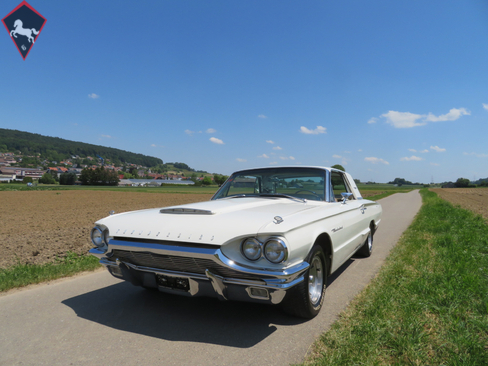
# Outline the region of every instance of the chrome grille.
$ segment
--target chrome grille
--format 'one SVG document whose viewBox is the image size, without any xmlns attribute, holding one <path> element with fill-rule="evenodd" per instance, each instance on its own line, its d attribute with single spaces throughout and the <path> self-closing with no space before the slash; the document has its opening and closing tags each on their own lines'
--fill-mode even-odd
<svg viewBox="0 0 488 366">
<path fill-rule="evenodd" d="M 149 252 L 140 252 L 120 250 L 113 250 L 113 255 L 110 259 L 118 259 L 123 262 L 129 263 L 138 266 L 149 267 L 164 270 L 176 271 L 204 275 L 206 269 L 217 275 L 228 278 L 238 278 L 243 279 L 256 280 L 256 277 L 222 266 L 210 259 L 205 259 L 168 255 L 156 254 Z"/>
</svg>

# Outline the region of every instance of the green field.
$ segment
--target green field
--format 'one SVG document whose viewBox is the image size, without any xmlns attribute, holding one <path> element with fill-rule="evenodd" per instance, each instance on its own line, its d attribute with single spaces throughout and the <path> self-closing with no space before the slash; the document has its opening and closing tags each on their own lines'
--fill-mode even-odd
<svg viewBox="0 0 488 366">
<path fill-rule="evenodd" d="M 372 282 L 351 304 L 329 331 L 315 344 L 313 356 L 306 364 L 313 365 L 488 365 L 488 226 L 481 216 L 452 205 L 428 190 L 422 190 L 423 205 L 412 225 L 407 230 L 391 253 L 377 277 Z"/>
</svg>

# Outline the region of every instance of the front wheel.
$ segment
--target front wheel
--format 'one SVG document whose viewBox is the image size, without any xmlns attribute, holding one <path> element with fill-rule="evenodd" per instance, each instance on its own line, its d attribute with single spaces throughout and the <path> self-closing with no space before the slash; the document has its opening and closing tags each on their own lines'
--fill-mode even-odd
<svg viewBox="0 0 488 366">
<path fill-rule="evenodd" d="M 315 245 L 312 249 L 307 260 L 310 265 L 305 275 L 304 281 L 294 287 L 287 295 L 283 303 L 284 310 L 289 314 L 304 318 L 310 319 L 316 316 L 322 308 L 325 296 L 327 276 L 327 262 L 323 250 L 319 245 Z"/>
<path fill-rule="evenodd" d="M 370 257 L 372 253 L 373 247 L 373 228 L 371 228 L 370 232 L 366 240 L 362 246 L 358 251 L 357 253 L 361 256 L 364 257 Z"/>
</svg>

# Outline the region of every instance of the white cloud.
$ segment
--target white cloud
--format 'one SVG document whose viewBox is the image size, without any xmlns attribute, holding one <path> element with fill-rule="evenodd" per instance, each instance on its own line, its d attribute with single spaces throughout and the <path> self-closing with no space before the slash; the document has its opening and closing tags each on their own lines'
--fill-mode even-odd
<svg viewBox="0 0 488 366">
<path fill-rule="evenodd" d="M 269 158 L 269 156 L 265 154 L 261 154 L 263 155 L 258 156 L 258 158 L 267 158 L 265 159 Z"/>
<path fill-rule="evenodd" d="M 292 156 L 290 156 L 289 158 L 290 160 L 294 160 L 296 159 Z"/>
<path fill-rule="evenodd" d="M 266 142 L 270 144 L 274 144 L 274 141 L 270 140 L 266 140 Z"/>
<path fill-rule="evenodd" d="M 237 158 L 235 159 L 239 162 L 245 162 L 248 160 L 245 159 Z"/>
<path fill-rule="evenodd" d="M 154 147 L 165 147 L 162 145 L 152 144 L 149 146 Z"/>
<path fill-rule="evenodd" d="M 102 134 L 101 137 L 103 138 L 107 138 L 109 139 L 114 138 L 110 135 L 106 135 Z"/>
<path fill-rule="evenodd" d="M 484 104 L 482 104 L 484 109 L 488 110 L 488 104 L 482 103 Z"/>
<path fill-rule="evenodd" d="M 387 165 L 390 163 L 381 158 L 373 157 L 366 157 L 364 160 L 368 162 L 370 162 L 374 164 L 381 163 Z"/>
<path fill-rule="evenodd" d="M 464 152 L 463 154 L 466 155 L 470 155 L 480 158 L 484 158 L 488 157 L 488 154 L 476 153 L 475 152 L 469 153 Z"/>
<path fill-rule="evenodd" d="M 407 149 L 411 152 L 415 152 L 413 153 L 418 152 L 414 149 Z"/>
<path fill-rule="evenodd" d="M 373 117 L 369 119 L 367 123 L 369 124 L 373 124 L 377 123 L 377 122 L 379 119 L 375 117 Z"/>
<path fill-rule="evenodd" d="M 273 146 L 273 150 L 281 150 L 283 149 L 279 146 L 275 146 L 274 148 Z"/>
<path fill-rule="evenodd" d="M 94 93 L 90 93 L 92 94 L 88 94 L 88 97 L 92 99 L 98 99 L 100 96 Z"/>
<path fill-rule="evenodd" d="M 435 166 L 440 166 L 440 164 L 436 163 L 430 163 L 430 165 Z"/>
<path fill-rule="evenodd" d="M 192 131 L 187 129 L 187 130 L 184 131 L 185 133 L 189 135 L 193 135 L 195 132 L 196 131 Z"/>
<path fill-rule="evenodd" d="M 435 151 L 438 152 L 445 152 L 446 150 L 445 148 L 441 148 L 437 146 L 430 146 L 430 149 Z"/>
<path fill-rule="evenodd" d="M 427 149 L 423 149 L 425 150 L 420 151 L 420 153 L 427 153 L 430 151 Z"/>
<path fill-rule="evenodd" d="M 215 129 L 211 128 L 210 128 L 206 130 L 207 131 L 205 132 L 211 134 L 209 133 L 214 133 L 217 131 Z"/>
<path fill-rule="evenodd" d="M 275 161 L 276 162 L 270 162 L 269 165 L 276 165 L 279 163 Z"/>
<path fill-rule="evenodd" d="M 390 124 L 396 128 L 408 128 L 425 125 L 427 122 L 416 122 L 424 116 L 408 112 L 388 111 L 390 112 L 380 115 L 386 119 L 386 123 Z"/>
<path fill-rule="evenodd" d="M 316 126 L 318 127 L 314 130 L 311 130 L 303 126 L 300 127 L 300 132 L 306 134 L 319 134 L 326 133 L 326 128 L 322 126 Z"/>
<path fill-rule="evenodd" d="M 258 115 L 258 118 L 266 119 L 268 117 L 265 115 L 262 114 Z"/>
<path fill-rule="evenodd" d="M 281 156 L 280 159 L 283 160 L 288 160 L 288 157 Z"/>
<path fill-rule="evenodd" d="M 430 122 L 453 121 L 458 119 L 464 115 L 469 115 L 472 113 L 464 108 L 455 109 L 457 108 L 452 108 L 447 114 L 436 116 L 432 113 L 426 114 L 416 114 L 408 112 L 390 111 L 380 116 L 386 119 L 386 122 L 396 128 L 409 128 L 426 125 L 429 121 Z M 372 118 L 368 123 L 374 123 L 370 121 L 374 119 Z"/>
<path fill-rule="evenodd" d="M 342 156 L 334 154 L 333 157 L 334 158 L 338 159 L 342 159 Z"/>
<path fill-rule="evenodd" d="M 209 140 L 214 143 L 217 144 L 224 144 L 224 142 L 220 139 L 213 137 L 212 136 Z"/>
<path fill-rule="evenodd" d="M 449 121 L 453 121 L 458 119 L 463 115 L 470 115 L 471 113 L 464 108 L 460 108 L 460 109 L 453 108 L 446 114 L 438 116 L 436 116 L 431 113 L 429 113 L 425 119 L 425 120 L 430 122 Z"/>
<path fill-rule="evenodd" d="M 412 155 L 411 157 L 404 157 L 399 160 L 403 161 L 420 161 L 424 160 L 423 158 Z"/>
</svg>

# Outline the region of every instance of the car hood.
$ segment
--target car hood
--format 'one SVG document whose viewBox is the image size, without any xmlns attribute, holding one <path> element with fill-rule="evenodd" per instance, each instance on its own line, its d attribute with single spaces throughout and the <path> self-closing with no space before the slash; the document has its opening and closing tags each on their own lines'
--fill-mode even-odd
<svg viewBox="0 0 488 366">
<path fill-rule="evenodd" d="M 237 198 L 223 199 L 184 205 L 130 212 L 112 215 L 96 222 L 109 228 L 110 236 L 138 239 L 149 239 L 222 245 L 232 239 L 257 234 L 263 231 L 278 233 L 290 229 L 290 217 L 317 207 L 318 202 L 312 201 L 302 202 L 284 198 L 262 198 L 243 197 Z"/>
</svg>

